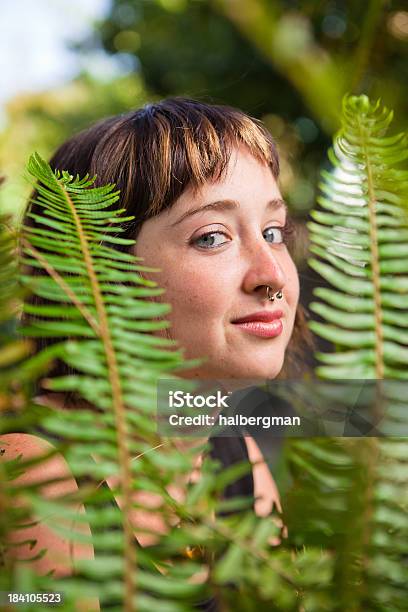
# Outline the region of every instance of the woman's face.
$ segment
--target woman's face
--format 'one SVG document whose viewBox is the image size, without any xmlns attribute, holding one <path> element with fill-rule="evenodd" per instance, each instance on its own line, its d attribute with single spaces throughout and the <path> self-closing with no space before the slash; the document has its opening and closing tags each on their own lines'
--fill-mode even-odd
<svg viewBox="0 0 408 612">
<path fill-rule="evenodd" d="M 167 318 L 171 322 L 170 337 L 176 339 L 185 350 L 185 358 L 207 357 L 207 361 L 197 368 L 184 371 L 181 375 L 187 378 L 275 378 L 282 368 L 285 351 L 292 333 L 299 294 L 299 282 L 296 268 L 285 244 L 284 228 L 286 219 L 286 210 L 276 182 L 269 167 L 261 163 L 243 147 L 233 150 L 226 174 L 219 182 L 209 182 L 197 191 L 189 187 L 171 208 L 148 220 L 142 225 L 136 244 L 136 255 L 144 258 L 144 265 L 161 268 L 161 273 L 144 274 L 167 290 L 161 298 L 173 307 Z M 280 314 L 272 323 L 233 324 L 233 320 L 261 312 Z M 271 286 L 271 293 L 282 291 L 283 299 L 267 300 L 266 285 Z M 156 332 L 164 336 L 167 331 Z"/>
</svg>

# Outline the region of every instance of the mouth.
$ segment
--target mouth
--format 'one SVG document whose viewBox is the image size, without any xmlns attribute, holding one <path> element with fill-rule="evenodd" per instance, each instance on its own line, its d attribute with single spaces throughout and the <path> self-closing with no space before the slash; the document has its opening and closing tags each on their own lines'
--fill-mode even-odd
<svg viewBox="0 0 408 612">
<path fill-rule="evenodd" d="M 270 338 L 279 336 L 283 330 L 282 318 L 284 314 L 282 310 L 272 312 L 264 311 L 250 314 L 238 319 L 231 321 L 231 323 L 245 332 L 259 337 Z"/>
</svg>

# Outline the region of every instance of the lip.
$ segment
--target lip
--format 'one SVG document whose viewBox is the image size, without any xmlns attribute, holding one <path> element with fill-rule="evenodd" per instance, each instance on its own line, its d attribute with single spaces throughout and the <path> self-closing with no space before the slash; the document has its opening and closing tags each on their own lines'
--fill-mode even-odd
<svg viewBox="0 0 408 612">
<path fill-rule="evenodd" d="M 276 319 L 268 323 L 258 322 L 260 321 L 255 321 L 243 323 L 235 323 L 236 326 L 240 328 L 253 335 L 266 338 L 271 338 L 279 336 L 283 330 L 283 324 L 281 319 Z"/>
<path fill-rule="evenodd" d="M 281 319 L 284 313 L 280 310 L 272 312 L 268 311 L 260 311 L 238 319 L 231 323 L 251 334 L 259 337 L 270 338 L 279 336 L 283 330 L 283 324 Z"/>
<path fill-rule="evenodd" d="M 282 318 L 284 314 L 282 310 L 278 310 L 274 311 L 259 311 L 231 321 L 232 323 L 237 324 L 251 322 L 256 322 L 269 323 L 277 319 Z"/>
</svg>

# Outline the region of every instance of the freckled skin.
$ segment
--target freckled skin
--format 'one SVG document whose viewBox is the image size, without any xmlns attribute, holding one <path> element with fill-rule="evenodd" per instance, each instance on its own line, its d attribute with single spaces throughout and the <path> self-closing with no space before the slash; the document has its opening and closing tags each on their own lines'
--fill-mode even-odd
<svg viewBox="0 0 408 612">
<path fill-rule="evenodd" d="M 160 268 L 160 272 L 147 275 L 167 291 L 160 299 L 173 305 L 167 317 L 171 324 L 170 330 L 156 332 L 178 340 L 186 358 L 207 357 L 206 364 L 181 374 L 186 378 L 275 378 L 283 366 L 285 350 L 292 334 L 299 293 L 299 282 L 296 268 L 286 247 L 278 238 L 265 238 L 265 229 L 272 227 L 284 227 L 286 215 L 284 208 L 273 211 L 267 209 L 268 201 L 281 198 L 278 186 L 269 167 L 256 160 L 243 146 L 233 151 L 225 176 L 219 182 L 207 182 L 198 192 L 188 188 L 170 209 L 143 223 L 135 248 L 135 254 L 144 258 L 145 265 Z M 283 332 L 275 338 L 263 338 L 252 335 L 232 324 L 231 320 L 261 310 L 275 311 L 279 309 L 283 311 Z M 168 227 L 187 211 L 217 200 L 233 200 L 239 203 L 239 210 L 208 210 L 189 217 L 174 227 Z M 267 300 L 266 285 L 271 285 L 273 292 L 282 289 L 283 299 L 272 302 Z M 206 232 L 224 232 L 206 240 L 201 239 L 196 245 L 188 243 Z M 219 248 L 211 248 L 214 242 Z"/>
</svg>

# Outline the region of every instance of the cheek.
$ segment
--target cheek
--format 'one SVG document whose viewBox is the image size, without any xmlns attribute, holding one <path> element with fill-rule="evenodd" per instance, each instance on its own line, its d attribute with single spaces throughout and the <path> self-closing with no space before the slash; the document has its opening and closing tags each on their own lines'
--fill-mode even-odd
<svg viewBox="0 0 408 612">
<path fill-rule="evenodd" d="M 166 293 L 162 296 L 162 300 L 171 304 L 172 309 L 168 316 L 176 323 L 185 324 L 183 326 L 194 325 L 199 333 L 201 330 L 200 321 L 204 329 L 207 321 L 213 317 L 218 317 L 223 305 L 220 289 L 222 285 L 213 270 L 208 272 L 202 265 L 199 271 L 195 268 L 181 266 L 177 269 L 168 270 L 168 274 L 161 273 L 161 286 L 166 289 Z"/>
<path fill-rule="evenodd" d="M 291 303 L 296 305 L 299 299 L 300 287 L 299 278 L 297 269 L 292 259 L 290 259 L 286 268 L 286 272 L 288 293 Z"/>
</svg>

